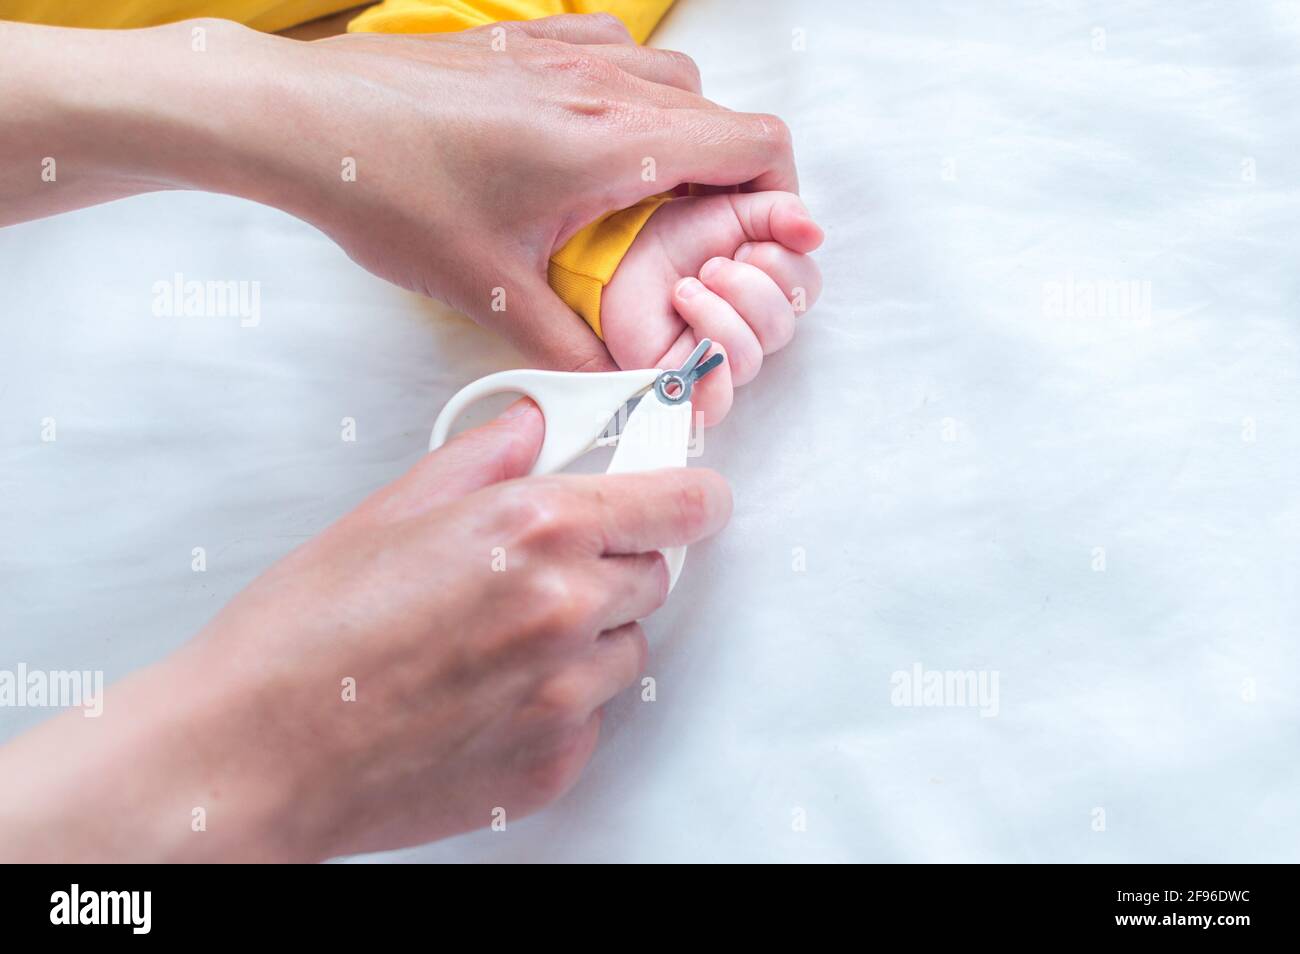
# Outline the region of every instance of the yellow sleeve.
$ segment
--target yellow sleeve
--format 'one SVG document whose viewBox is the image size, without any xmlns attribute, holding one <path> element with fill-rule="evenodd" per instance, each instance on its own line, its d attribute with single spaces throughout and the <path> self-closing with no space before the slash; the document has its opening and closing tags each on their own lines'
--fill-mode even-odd
<svg viewBox="0 0 1300 954">
<path fill-rule="evenodd" d="M 608 214 L 583 228 L 550 258 L 548 270 L 548 282 L 559 297 L 584 319 L 598 336 L 603 338 L 600 317 L 600 306 L 602 292 L 640 231 L 656 209 L 671 197 L 666 195 L 648 197 L 631 207 Z"/>
<path fill-rule="evenodd" d="M 612 13 L 622 20 L 637 43 L 644 43 L 674 0 L 383 0 L 352 19 L 348 29 L 353 32 L 416 33 L 453 32 L 506 20 L 527 20 L 567 13 Z"/>
<path fill-rule="evenodd" d="M 610 12 L 620 17 L 638 43 L 645 41 L 673 0 L 385 0 L 350 21 L 349 32 L 391 32 L 414 33 L 452 32 L 506 20 L 532 19 L 562 13 Z M 655 196 L 628 208 L 610 213 L 583 228 L 550 258 L 547 281 L 559 297 L 586 321 L 598 337 L 602 336 L 600 313 L 601 294 L 643 226 L 668 196 Z"/>
<path fill-rule="evenodd" d="M 95 3 L 70 3 L 66 0 L 0 0 L 0 18 L 67 26 L 113 28 L 141 27 L 201 16 L 217 16 L 242 22 L 256 29 L 273 32 L 352 7 L 357 0 L 105 0 Z M 637 43 L 645 41 L 674 0 L 382 0 L 350 21 L 349 32 L 422 33 L 453 32 L 506 20 L 533 19 L 557 14 L 607 12 L 620 17 Z M 645 223 L 666 197 L 652 197 L 624 210 L 613 212 L 584 227 L 551 258 L 547 279 L 557 294 L 601 336 L 600 294 Z"/>
<path fill-rule="evenodd" d="M 156 25 L 199 17 L 217 17 L 233 20 L 265 32 L 274 32 L 354 7 L 365 0 L 79 0 L 0 0 L 0 19 L 62 26 L 96 28 L 131 28 Z M 645 41 L 673 0 L 382 0 L 352 20 L 349 30 L 364 32 L 452 32 L 503 20 L 533 19 L 563 13 L 612 12 L 622 20 L 638 43 Z"/>
<path fill-rule="evenodd" d="M 236 21 L 263 32 L 274 32 L 357 6 L 357 0 L 102 0 L 75 2 L 68 0 L 0 0 L 0 19 L 69 27 L 121 29 L 152 26 L 199 17 L 217 17 Z"/>
</svg>

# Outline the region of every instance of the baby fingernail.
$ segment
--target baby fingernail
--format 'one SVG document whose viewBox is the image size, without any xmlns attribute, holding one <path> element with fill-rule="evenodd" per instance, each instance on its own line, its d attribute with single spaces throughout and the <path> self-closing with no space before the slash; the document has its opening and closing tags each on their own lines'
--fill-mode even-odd
<svg viewBox="0 0 1300 954">
<path fill-rule="evenodd" d="M 747 262 L 753 251 L 753 245 L 750 243 L 745 243 L 738 248 L 734 256 L 735 260 L 741 262 Z"/>
<path fill-rule="evenodd" d="M 677 292 L 680 297 L 684 299 L 690 298 L 704 290 L 704 286 L 696 278 L 685 278 L 677 285 Z"/>
<path fill-rule="evenodd" d="M 701 279 L 707 280 L 721 267 L 722 259 L 718 258 L 713 258 L 706 262 L 701 269 L 699 274 Z"/>
</svg>

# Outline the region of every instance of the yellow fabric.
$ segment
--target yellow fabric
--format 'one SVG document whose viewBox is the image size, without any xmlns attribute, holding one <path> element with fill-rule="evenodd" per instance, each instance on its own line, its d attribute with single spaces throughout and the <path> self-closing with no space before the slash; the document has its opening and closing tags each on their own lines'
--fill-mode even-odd
<svg viewBox="0 0 1300 954">
<path fill-rule="evenodd" d="M 354 32 L 423 33 L 453 32 L 506 20 L 527 20 L 566 13 L 613 13 L 621 19 L 637 42 L 643 44 L 674 0 L 384 0 L 359 15 L 350 22 L 348 30 Z"/>
<path fill-rule="evenodd" d="M 198 17 L 217 17 L 233 20 L 266 32 L 274 32 L 361 5 L 365 0 L 0 0 L 0 19 L 63 26 L 93 28 L 129 28 L 150 26 Z M 350 21 L 350 32 L 422 33 L 452 32 L 505 20 L 524 20 L 565 13 L 612 12 L 622 20 L 638 43 L 645 41 L 674 0 L 382 0 Z"/>
<path fill-rule="evenodd" d="M 609 214 L 583 228 L 551 257 L 548 270 L 548 282 L 559 297 L 584 319 L 598 336 L 603 338 L 600 317 L 601 294 L 642 228 L 656 209 L 671 197 L 655 196 L 643 200 L 635 205 Z"/>
<path fill-rule="evenodd" d="M 218 17 L 237 21 L 264 32 L 274 32 L 357 6 L 362 0 L 0 0 L 0 19 L 60 26 L 116 29 L 152 26 L 197 17 Z"/>
<path fill-rule="evenodd" d="M 74 27 L 117 28 L 143 27 L 201 16 L 219 17 L 238 21 L 261 31 L 274 32 L 356 6 L 358 0 L 101 0 L 0 0 L 0 19 Z M 564 13 L 610 12 L 621 18 L 638 44 L 645 41 L 674 0 L 383 0 L 354 17 L 347 27 L 350 32 L 417 33 L 453 32 L 505 20 L 524 20 Z M 600 305 L 601 293 L 644 224 L 667 197 L 652 197 L 624 210 L 613 212 L 586 226 L 551 258 L 547 280 L 560 297 L 601 336 Z"/>
</svg>

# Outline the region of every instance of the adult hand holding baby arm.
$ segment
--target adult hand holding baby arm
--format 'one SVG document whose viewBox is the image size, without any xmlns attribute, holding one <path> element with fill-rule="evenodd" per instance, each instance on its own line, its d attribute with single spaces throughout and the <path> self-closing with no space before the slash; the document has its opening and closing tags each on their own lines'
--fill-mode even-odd
<svg viewBox="0 0 1300 954">
<path fill-rule="evenodd" d="M 258 579 L 179 653 L 109 689 L 99 719 L 72 711 L 0 749 L 0 856 L 47 860 L 314 859 L 421 843 L 490 824 L 503 809 L 509 821 L 542 807 L 573 784 L 595 745 L 602 705 L 639 676 L 646 658 L 645 637 L 637 623 L 666 597 L 668 578 L 659 547 L 689 544 L 720 529 L 730 513 L 730 492 L 715 472 L 692 468 L 645 474 L 516 478 L 530 469 L 541 441 L 544 423 L 533 404 L 522 401 L 495 422 L 458 437 Z"/>
<path fill-rule="evenodd" d="M 313 44 L 307 49 L 332 73 L 359 76 L 392 95 L 392 102 L 365 116 L 385 169 L 401 170 L 410 183 L 395 196 L 355 190 L 356 206 L 328 205 L 324 222 L 307 211 L 362 264 L 400 284 L 442 299 L 513 341 L 536 364 L 568 370 L 612 370 L 606 350 L 547 285 L 548 260 L 573 234 L 602 215 L 687 182 L 794 190 L 797 186 L 788 130 L 776 117 L 728 112 L 700 97 L 699 75 L 691 59 L 675 52 L 637 47 L 617 19 L 605 16 L 563 16 L 434 36 L 347 35 Z M 394 82 L 393 60 L 405 57 L 427 69 L 428 92 L 413 114 L 409 88 Z M 382 235 L 350 218 L 334 226 L 328 217 L 351 209 L 379 209 L 390 220 Z"/>
<path fill-rule="evenodd" d="M 184 188 L 226 192 L 280 207 L 322 228 L 362 265 L 401 286 L 441 299 L 513 341 L 534 364 L 569 370 L 614 368 L 604 346 L 547 285 L 548 258 L 575 232 L 602 214 L 686 182 L 791 190 L 797 187 L 787 128 L 775 117 L 726 111 L 701 98 L 695 65 L 678 53 L 636 47 L 616 19 L 600 15 L 558 17 L 434 36 L 355 34 L 307 43 L 257 33 L 225 21 L 190 21 L 142 31 L 96 31 L 0 24 L 8 64 L 0 93 L 0 225 L 150 190 Z M 642 178 L 648 159 L 654 162 L 654 181 Z"/>
</svg>

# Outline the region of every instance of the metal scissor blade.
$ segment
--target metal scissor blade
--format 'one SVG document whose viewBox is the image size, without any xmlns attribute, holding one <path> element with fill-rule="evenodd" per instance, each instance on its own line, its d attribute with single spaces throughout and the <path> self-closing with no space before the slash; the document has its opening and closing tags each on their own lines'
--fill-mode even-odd
<svg viewBox="0 0 1300 954">
<path fill-rule="evenodd" d="M 597 439 L 594 446 L 609 446 L 617 444 L 632 414 L 643 399 L 652 392 L 662 404 L 676 405 L 688 402 L 695 383 L 724 362 L 724 354 L 718 353 L 703 361 L 704 356 L 713 347 L 713 342 L 706 337 L 700 341 L 679 369 L 662 372 L 651 387 L 643 390 L 632 397 L 614 414 Z"/>
<path fill-rule="evenodd" d="M 641 401 L 651 392 L 651 388 L 647 388 L 632 397 L 610 418 L 608 423 L 595 442 L 596 447 L 617 445 L 620 436 L 626 427 L 627 422 Z"/>
<path fill-rule="evenodd" d="M 704 337 L 697 345 L 678 371 L 678 373 L 684 376 L 690 375 L 711 347 L 712 343 L 710 339 Z"/>
<path fill-rule="evenodd" d="M 723 363 L 724 357 L 722 353 L 718 353 L 702 363 L 696 366 L 693 372 L 693 380 L 698 381 L 715 368 Z"/>
</svg>

